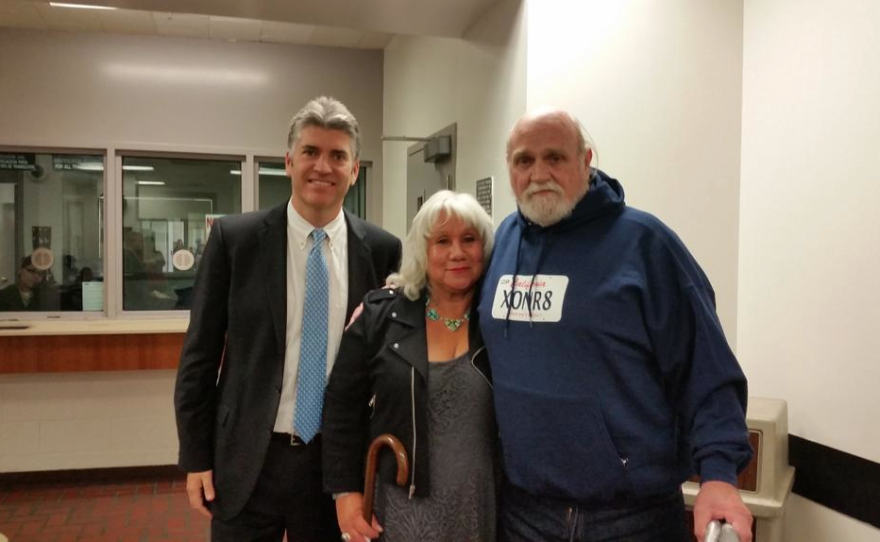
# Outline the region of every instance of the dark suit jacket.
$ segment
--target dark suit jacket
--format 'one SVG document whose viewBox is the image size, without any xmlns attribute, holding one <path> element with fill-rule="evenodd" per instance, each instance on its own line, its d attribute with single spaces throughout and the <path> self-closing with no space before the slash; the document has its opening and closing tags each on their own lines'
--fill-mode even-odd
<svg viewBox="0 0 880 542">
<path fill-rule="evenodd" d="M 241 510 L 252 492 L 263 464 L 275 422 L 282 385 L 286 342 L 287 282 L 287 203 L 269 210 L 226 216 L 214 223 L 200 263 L 194 288 L 190 324 L 182 351 L 175 389 L 175 406 L 180 447 L 179 466 L 183 471 L 196 472 L 213 469 L 216 495 L 211 511 L 220 519 L 230 519 Z M 387 276 L 398 268 L 401 254 L 400 241 L 389 233 L 345 212 L 348 234 L 348 265 L 349 287 L 346 320 L 369 290 L 381 286 Z"/>
</svg>

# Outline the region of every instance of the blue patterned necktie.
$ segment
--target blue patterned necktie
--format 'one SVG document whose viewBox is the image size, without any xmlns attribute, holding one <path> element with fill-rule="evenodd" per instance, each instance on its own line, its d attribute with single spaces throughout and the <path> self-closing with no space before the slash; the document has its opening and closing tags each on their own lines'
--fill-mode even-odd
<svg viewBox="0 0 880 542">
<path fill-rule="evenodd" d="M 326 374 L 326 363 L 328 334 L 329 288 L 329 276 L 326 262 L 322 253 L 323 241 L 327 235 L 321 228 L 312 230 L 313 244 L 307 259 L 306 269 L 305 298 L 303 310 L 300 360 L 298 370 L 294 432 L 308 444 L 320 430 Z"/>
</svg>

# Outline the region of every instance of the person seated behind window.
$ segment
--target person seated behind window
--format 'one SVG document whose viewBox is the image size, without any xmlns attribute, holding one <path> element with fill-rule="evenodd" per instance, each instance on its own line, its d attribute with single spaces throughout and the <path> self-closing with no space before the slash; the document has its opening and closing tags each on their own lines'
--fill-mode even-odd
<svg viewBox="0 0 880 542">
<path fill-rule="evenodd" d="M 85 282 L 90 282 L 95 280 L 93 270 L 89 267 L 83 267 L 80 271 L 76 282 L 80 285 Z"/>
<path fill-rule="evenodd" d="M 40 290 L 38 287 L 43 280 L 44 273 L 36 269 L 32 263 L 31 256 L 27 256 L 22 261 L 18 271 L 16 283 L 0 290 L 0 311 L 36 311 L 42 309 Z"/>
</svg>

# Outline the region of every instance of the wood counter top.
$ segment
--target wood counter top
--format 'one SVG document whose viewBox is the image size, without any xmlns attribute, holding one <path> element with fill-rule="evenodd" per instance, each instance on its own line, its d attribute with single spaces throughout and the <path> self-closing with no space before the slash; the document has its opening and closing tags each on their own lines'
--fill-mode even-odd
<svg viewBox="0 0 880 542">
<path fill-rule="evenodd" d="M 188 321 L 186 318 L 166 319 L 65 320 L 0 321 L 0 374 L 143 370 L 172 369 L 177 367 Z"/>
</svg>

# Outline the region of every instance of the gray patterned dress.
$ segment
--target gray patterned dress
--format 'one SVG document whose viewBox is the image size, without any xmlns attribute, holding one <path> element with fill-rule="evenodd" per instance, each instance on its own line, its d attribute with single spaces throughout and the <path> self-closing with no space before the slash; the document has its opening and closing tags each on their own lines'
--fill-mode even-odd
<svg viewBox="0 0 880 542">
<path fill-rule="evenodd" d="M 493 462 L 496 434 L 490 386 L 470 363 L 470 353 L 453 360 L 429 363 L 428 396 L 428 419 L 430 495 L 426 497 L 409 499 L 407 489 L 384 483 L 377 483 L 375 506 L 376 515 L 384 529 L 381 542 L 494 542 L 496 537 L 496 482 Z"/>
</svg>

